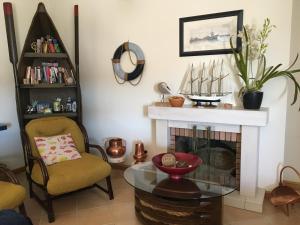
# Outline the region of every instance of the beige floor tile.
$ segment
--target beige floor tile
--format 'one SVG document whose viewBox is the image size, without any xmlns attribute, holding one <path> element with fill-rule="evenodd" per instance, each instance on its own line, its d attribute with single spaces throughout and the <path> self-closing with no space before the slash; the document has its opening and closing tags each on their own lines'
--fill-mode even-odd
<svg viewBox="0 0 300 225">
<path fill-rule="evenodd" d="M 279 213 L 271 214 L 267 216 L 268 220 L 270 221 L 272 225 L 300 225 L 300 210 L 291 210 L 289 216 L 286 216 L 280 209 Z"/>
<path fill-rule="evenodd" d="M 40 223 L 40 218 L 30 218 L 33 225 L 39 225 Z"/>
<path fill-rule="evenodd" d="M 268 219 L 268 218 L 261 217 L 263 218 L 250 219 L 246 219 L 236 222 L 230 222 L 226 224 L 228 225 L 273 225 Z"/>
<path fill-rule="evenodd" d="M 56 221 L 50 225 L 137 225 L 141 225 L 135 216 L 134 203 L 134 188 L 127 184 L 123 177 L 123 171 L 113 170 L 112 175 L 112 182 L 115 198 L 111 201 L 105 193 L 95 188 L 73 194 L 65 198 L 59 199 L 54 201 L 54 209 L 56 217 Z M 264 204 L 263 212 L 262 214 L 225 206 L 224 207 L 223 225 L 300 225 L 300 203 L 291 208 L 289 217 L 286 216 L 280 208 L 281 207 L 273 207 L 267 199 Z M 43 225 L 48 224 L 47 215 L 45 211 L 40 207 L 34 199 L 30 199 L 27 197 L 25 201 L 25 205 L 28 213 L 35 225 Z M 27 186 L 25 174 L 22 174 L 20 178 L 23 185 Z M 107 187 L 105 181 L 100 183 L 105 187 Z"/>
<path fill-rule="evenodd" d="M 134 202 L 134 190 L 130 185 L 129 187 L 121 189 L 118 189 L 114 190 L 114 201 L 119 202 L 125 203 L 128 202 Z"/>
<path fill-rule="evenodd" d="M 115 223 L 115 225 L 143 225 L 136 219 L 132 220 L 125 220 Z"/>
<path fill-rule="evenodd" d="M 78 220 L 75 212 L 71 213 L 59 214 L 56 214 L 56 218 L 54 222 L 52 223 L 48 223 L 48 219 L 47 216 L 43 216 L 43 218 L 41 220 L 39 225 L 72 225 L 83 225 L 79 223 L 78 224 Z"/>
<path fill-rule="evenodd" d="M 70 196 L 58 199 L 53 201 L 53 206 L 54 210 L 57 215 L 61 214 L 70 213 L 75 213 L 76 211 L 76 200 L 71 194 Z"/>
<path fill-rule="evenodd" d="M 263 212 L 264 214 L 269 215 L 282 212 L 280 209 L 281 208 L 275 207 L 273 206 L 268 199 L 265 199 L 263 207 Z"/>
<path fill-rule="evenodd" d="M 113 169 L 111 176 L 112 179 L 123 178 L 123 171 L 121 170 L 117 170 Z"/>
<path fill-rule="evenodd" d="M 224 206 L 223 217 L 224 224 L 225 223 L 233 222 L 237 222 L 247 220 L 259 219 L 263 218 L 263 214 L 252 212 L 235 208 L 234 207 Z"/>
<path fill-rule="evenodd" d="M 136 217 L 135 216 L 134 203 L 130 202 L 131 203 L 123 203 L 115 202 L 111 205 L 112 209 L 112 212 L 111 212 L 116 219 L 117 220 L 121 220 L 131 218 L 131 219 Z"/>
<path fill-rule="evenodd" d="M 36 217 L 40 218 L 41 212 L 42 210 L 40 206 L 36 201 L 35 199 L 28 199 L 25 201 L 25 205 L 26 211 L 29 217 L 32 218 L 34 217 L 35 219 Z"/>
<path fill-rule="evenodd" d="M 78 210 L 83 209 L 94 208 L 99 206 L 104 205 L 110 204 L 109 198 L 107 194 L 102 191 L 97 189 L 98 188 L 93 188 L 77 194 L 75 198 L 76 200 L 77 208 Z"/>
<path fill-rule="evenodd" d="M 112 213 L 113 209 L 111 207 L 103 205 L 104 206 L 96 207 L 97 208 L 82 209 L 77 211 L 77 218 L 78 224 L 83 225 L 99 225 L 108 224 L 112 223 L 113 225 L 115 223 L 115 219 Z"/>
</svg>

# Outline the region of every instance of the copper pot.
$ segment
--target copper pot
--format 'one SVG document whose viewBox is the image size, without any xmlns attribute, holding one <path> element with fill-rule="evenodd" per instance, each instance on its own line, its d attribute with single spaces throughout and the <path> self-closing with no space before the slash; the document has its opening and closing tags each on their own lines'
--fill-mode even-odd
<svg viewBox="0 0 300 225">
<path fill-rule="evenodd" d="M 135 152 L 134 156 L 133 156 L 136 161 L 136 162 L 140 162 L 144 161 L 147 156 L 147 152 L 144 148 L 144 146 L 142 142 L 139 142 L 135 144 Z"/>
<path fill-rule="evenodd" d="M 108 147 L 106 148 L 106 152 L 109 156 L 113 158 L 117 158 L 122 157 L 125 153 L 126 150 L 125 141 L 120 138 L 113 138 L 108 141 Z"/>
</svg>

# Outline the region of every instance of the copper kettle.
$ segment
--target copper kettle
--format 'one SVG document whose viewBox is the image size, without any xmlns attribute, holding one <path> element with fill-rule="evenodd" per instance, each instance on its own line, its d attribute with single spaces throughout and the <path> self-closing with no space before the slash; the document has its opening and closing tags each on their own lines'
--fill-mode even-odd
<svg viewBox="0 0 300 225">
<path fill-rule="evenodd" d="M 107 141 L 106 142 L 106 152 L 109 156 L 113 158 L 117 158 L 122 157 L 125 153 L 126 149 L 126 145 L 125 140 L 124 140 L 120 138 L 113 138 Z M 107 143 L 108 141 L 108 145 Z"/>
</svg>

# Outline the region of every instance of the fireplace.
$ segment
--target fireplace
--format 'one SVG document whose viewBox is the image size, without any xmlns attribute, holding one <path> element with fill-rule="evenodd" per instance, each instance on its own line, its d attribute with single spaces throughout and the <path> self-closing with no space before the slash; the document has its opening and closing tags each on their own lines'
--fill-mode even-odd
<svg viewBox="0 0 300 225">
<path fill-rule="evenodd" d="M 240 183 L 240 171 L 241 149 L 241 133 L 230 132 L 212 131 L 210 126 L 203 130 L 198 129 L 194 125 L 192 129 L 184 128 L 178 128 L 170 127 L 169 133 L 168 152 L 189 152 L 198 155 L 203 161 L 202 166 L 206 167 L 207 169 L 203 175 L 202 179 L 209 179 L 226 186 L 239 187 Z M 231 177 L 231 179 L 225 179 L 225 177 Z"/>
<path fill-rule="evenodd" d="M 153 149 L 149 151 L 149 154 L 154 155 L 164 152 L 177 150 L 186 151 L 186 148 L 197 149 L 192 147 L 206 143 L 209 138 L 210 147 L 223 148 L 222 150 L 214 149 L 213 151 L 219 154 L 214 158 L 226 158 L 221 156 L 228 155 L 228 159 L 231 163 L 224 163 L 223 160 L 219 160 L 218 167 L 228 168 L 234 159 L 228 151 L 235 152 L 236 166 L 235 171 L 235 178 L 239 183 L 239 191 L 236 191 L 224 197 L 224 204 L 227 205 L 257 212 L 262 212 L 265 190 L 257 186 L 258 176 L 258 168 L 260 144 L 260 128 L 266 126 L 268 122 L 268 109 L 254 110 L 247 110 L 237 107 L 230 109 L 225 109 L 221 107 L 209 108 L 187 106 L 181 107 L 171 107 L 167 104 L 161 103 L 154 103 L 148 107 L 148 116 L 155 121 L 155 145 Z M 217 181 L 221 182 L 220 176 Z M 181 138 L 176 138 L 176 136 L 181 136 Z M 192 127 L 197 126 L 196 130 Z M 209 126 L 211 130 L 207 129 Z"/>
</svg>

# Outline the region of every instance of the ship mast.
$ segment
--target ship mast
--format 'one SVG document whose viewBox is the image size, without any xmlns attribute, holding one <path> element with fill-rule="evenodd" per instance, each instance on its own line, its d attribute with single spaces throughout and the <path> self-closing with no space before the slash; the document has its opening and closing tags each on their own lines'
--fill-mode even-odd
<svg viewBox="0 0 300 225">
<path fill-rule="evenodd" d="M 229 74 L 223 76 L 223 66 L 224 60 L 222 59 L 220 70 L 220 72 L 218 80 L 218 88 L 217 95 L 220 96 L 224 95 L 224 93 L 222 91 L 222 86 L 223 82 L 222 82 L 224 78 L 228 76 Z"/>
<path fill-rule="evenodd" d="M 205 72 L 205 62 L 203 62 L 202 70 L 201 67 L 198 74 L 198 95 L 200 95 L 201 97 L 202 93 L 202 89 L 203 83 L 209 78 L 205 77 L 204 78 Z"/>
<path fill-rule="evenodd" d="M 215 65 L 215 60 L 213 60 L 213 64 L 211 70 L 210 79 L 208 85 L 208 96 L 212 96 L 212 92 L 213 82 L 214 82 L 219 79 L 214 77 Z"/>
<path fill-rule="evenodd" d="M 193 78 L 193 72 L 194 68 L 193 67 L 193 63 L 192 65 L 190 75 L 190 93 L 192 96 L 194 92 L 193 91 L 194 82 L 198 80 L 199 78 L 200 77 Z"/>
</svg>

